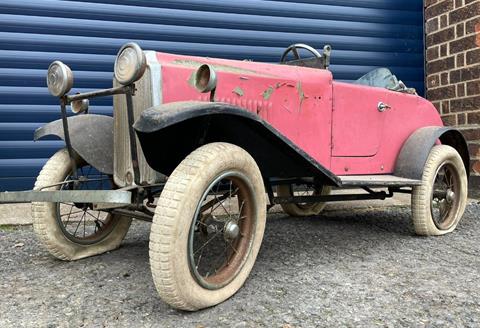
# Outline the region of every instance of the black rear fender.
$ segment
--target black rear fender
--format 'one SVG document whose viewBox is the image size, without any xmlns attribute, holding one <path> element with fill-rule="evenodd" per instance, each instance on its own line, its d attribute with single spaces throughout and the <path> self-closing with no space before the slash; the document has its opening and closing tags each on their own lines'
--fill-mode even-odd
<svg viewBox="0 0 480 328">
<path fill-rule="evenodd" d="M 256 115 L 245 110 L 228 104 L 203 102 L 176 102 L 153 107 L 144 111 L 134 125 L 147 161 L 150 166 L 157 171 L 166 175 L 170 175 L 177 165 L 190 153 L 202 145 L 214 142 L 227 142 L 237 145 L 250 153 L 259 166 L 264 177 L 280 177 L 284 178 L 314 176 L 324 183 L 334 185 L 339 185 L 338 178 L 282 135 L 275 129 Z"/>
<path fill-rule="evenodd" d="M 456 149 L 460 155 L 464 163 L 468 177 L 470 169 L 470 160 L 467 142 L 461 133 L 457 130 L 451 127 L 445 127 L 433 126 L 418 129 L 410 136 L 404 144 L 396 162 L 395 175 L 401 177 L 412 179 L 421 180 L 422 178 L 424 167 L 432 148 L 439 140 L 443 145 L 448 145 Z"/>
</svg>

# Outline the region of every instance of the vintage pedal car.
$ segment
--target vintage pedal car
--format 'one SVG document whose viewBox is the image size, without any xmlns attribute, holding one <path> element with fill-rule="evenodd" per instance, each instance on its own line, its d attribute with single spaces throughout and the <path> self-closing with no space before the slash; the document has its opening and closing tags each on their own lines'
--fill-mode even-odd
<svg viewBox="0 0 480 328">
<path fill-rule="evenodd" d="M 295 44 L 286 50 L 279 65 L 263 63 L 192 57 L 142 50 L 136 43 L 129 43 L 121 48 L 115 61 L 113 89 L 68 95 L 73 83 L 73 74 L 67 65 L 57 61 L 50 64 L 47 80 L 50 93 L 59 98 L 62 118 L 36 130 L 35 140 L 54 134 L 65 141 L 66 148 L 56 153 L 41 170 L 33 191 L 1 193 L 0 202 L 31 202 L 35 232 L 48 251 L 61 260 L 74 260 L 116 249 L 128 231 L 132 217 L 152 222 L 150 240 L 150 260 L 154 283 L 162 299 L 177 309 L 196 310 L 215 305 L 229 298 L 243 285 L 253 266 L 260 248 L 266 222 L 267 205 L 280 204 L 286 213 L 295 216 L 317 215 L 328 201 L 384 199 L 397 192 L 411 193 L 413 226 L 418 235 L 441 235 L 454 230 L 462 216 L 466 205 L 469 156 L 466 143 L 460 132 L 443 124 L 434 106 L 407 87 L 386 69 L 377 69 L 353 83 L 335 82 L 329 68 L 331 47 L 326 46 L 321 54 L 307 45 Z M 114 117 L 88 114 L 88 98 L 114 95 Z M 363 193 L 330 194 L 331 187 L 361 189 Z M 300 49 L 311 52 L 312 58 L 300 59 Z M 67 105 L 78 115 L 66 118 Z"/>
</svg>

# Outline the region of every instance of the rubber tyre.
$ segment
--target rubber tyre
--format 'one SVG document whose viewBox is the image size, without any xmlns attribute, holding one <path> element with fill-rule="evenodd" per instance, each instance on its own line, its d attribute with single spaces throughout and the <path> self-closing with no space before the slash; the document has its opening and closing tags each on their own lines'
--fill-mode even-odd
<svg viewBox="0 0 480 328">
<path fill-rule="evenodd" d="M 150 240 L 150 262 L 153 279 L 158 292 L 161 298 L 172 307 L 183 310 L 193 311 L 216 305 L 226 300 L 238 291 L 246 280 L 253 266 L 260 248 L 264 233 L 266 217 L 266 199 L 263 181 L 260 171 L 254 160 L 246 151 L 239 147 L 228 143 L 212 143 L 203 146 L 194 151 L 181 162 L 170 176 L 159 198 L 151 229 Z M 256 226 L 251 249 L 240 271 L 230 283 L 220 289 L 210 290 L 203 287 L 195 280 L 189 268 L 188 255 L 188 240 L 190 228 L 198 203 L 211 182 L 222 173 L 235 170 L 246 176 L 252 186 L 255 201 Z"/>
<path fill-rule="evenodd" d="M 287 214 L 294 217 L 302 217 L 315 216 L 320 214 L 326 206 L 327 202 L 319 202 L 317 203 L 313 203 L 306 206 L 304 205 L 301 206 L 295 203 L 281 204 L 283 211 Z M 288 197 L 292 196 L 290 185 L 278 185 L 277 188 L 277 193 L 278 197 Z M 323 186 L 321 191 L 318 195 L 329 195 L 331 192 L 331 187 L 327 186 Z"/>
<path fill-rule="evenodd" d="M 455 149 L 446 145 L 437 145 L 432 148 L 424 168 L 422 179 L 422 184 L 413 188 L 412 197 L 412 217 L 415 231 L 417 235 L 426 236 L 437 236 L 446 234 L 451 232 L 455 229 L 463 215 L 467 203 L 468 193 L 468 180 L 464 164 L 461 157 Z M 432 217 L 430 208 L 432 191 L 437 171 L 442 164 L 449 160 L 453 165 L 459 176 L 460 186 L 459 205 L 456 211 L 453 223 L 448 229 L 442 230 L 437 227 Z"/>
<path fill-rule="evenodd" d="M 66 237 L 62 231 L 56 218 L 57 213 L 56 208 L 56 203 L 40 202 L 32 203 L 31 211 L 32 209 L 33 226 L 36 236 L 49 252 L 50 254 L 59 259 L 71 261 L 99 254 L 116 249 L 124 238 L 130 226 L 131 222 L 131 218 L 120 217 L 110 233 L 104 238 L 97 243 L 88 245 L 77 244 Z M 34 189 L 38 189 L 42 187 L 62 182 L 70 174 L 72 169 L 68 153 L 66 149 L 62 149 L 52 156 L 43 167 L 37 178 Z M 46 188 L 43 190 L 59 190 L 60 186 Z M 76 164 L 85 163 L 79 157 Z"/>
</svg>

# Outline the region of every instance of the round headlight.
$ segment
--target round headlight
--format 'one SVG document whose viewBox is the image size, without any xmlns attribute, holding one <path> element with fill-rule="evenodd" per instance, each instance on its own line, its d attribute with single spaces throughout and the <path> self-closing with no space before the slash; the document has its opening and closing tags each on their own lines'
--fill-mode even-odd
<svg viewBox="0 0 480 328">
<path fill-rule="evenodd" d="M 115 61 L 114 72 L 116 80 L 123 85 L 127 85 L 132 83 L 136 81 L 142 77 L 146 68 L 146 60 L 145 55 L 139 45 L 135 43 L 127 43 L 119 51 Z"/>
<path fill-rule="evenodd" d="M 210 92 L 216 88 L 217 82 L 217 76 L 215 71 L 212 66 L 206 64 L 202 64 L 197 70 L 195 74 L 195 78 L 194 83 L 195 87 L 198 91 L 203 93 Z"/>
<path fill-rule="evenodd" d="M 50 64 L 47 75 L 47 84 L 49 91 L 52 95 L 57 97 L 61 97 L 70 91 L 73 85 L 73 74 L 70 68 L 66 65 L 60 61 L 55 61 Z"/>
</svg>

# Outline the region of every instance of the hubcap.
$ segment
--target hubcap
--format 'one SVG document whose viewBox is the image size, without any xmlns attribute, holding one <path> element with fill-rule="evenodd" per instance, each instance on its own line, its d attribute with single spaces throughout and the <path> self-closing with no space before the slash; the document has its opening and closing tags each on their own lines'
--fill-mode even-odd
<svg viewBox="0 0 480 328">
<path fill-rule="evenodd" d="M 235 239 L 239 236 L 240 232 L 240 228 L 236 221 L 235 220 L 231 220 L 227 222 L 224 229 L 224 237 L 227 242 Z"/>
</svg>

